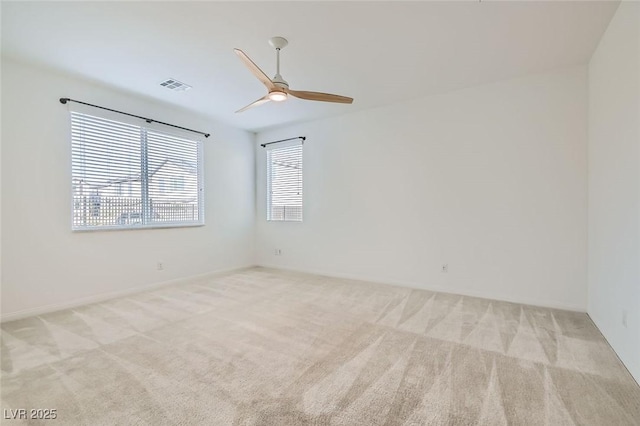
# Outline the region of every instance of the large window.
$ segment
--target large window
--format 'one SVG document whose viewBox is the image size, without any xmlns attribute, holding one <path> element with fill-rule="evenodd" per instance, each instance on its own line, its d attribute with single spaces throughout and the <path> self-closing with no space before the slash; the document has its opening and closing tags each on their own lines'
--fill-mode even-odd
<svg viewBox="0 0 640 426">
<path fill-rule="evenodd" d="M 106 119 L 71 111 L 73 209 L 72 226 L 73 230 L 82 230 L 203 225 L 202 168 L 202 142 L 158 131 L 153 129 Z"/>
<path fill-rule="evenodd" d="M 303 148 L 301 142 L 286 146 L 278 146 L 268 149 L 267 154 L 267 219 L 273 221 L 302 221 L 303 213 L 303 194 L 302 189 L 303 175 Z"/>
</svg>

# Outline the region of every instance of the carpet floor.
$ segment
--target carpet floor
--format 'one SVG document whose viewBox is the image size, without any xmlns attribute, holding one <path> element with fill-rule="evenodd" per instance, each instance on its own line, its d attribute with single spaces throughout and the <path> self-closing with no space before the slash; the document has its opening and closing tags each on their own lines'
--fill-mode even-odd
<svg viewBox="0 0 640 426">
<path fill-rule="evenodd" d="M 135 295 L 2 324 L 2 410 L 5 418 L 17 409 L 56 409 L 56 424 L 110 425 L 189 425 L 640 425 L 640 389 L 586 314 L 455 295 L 260 268 L 255 268 L 226 275 L 204 278 Z M 8 424 L 46 424 L 41 420 L 6 420 Z"/>
</svg>

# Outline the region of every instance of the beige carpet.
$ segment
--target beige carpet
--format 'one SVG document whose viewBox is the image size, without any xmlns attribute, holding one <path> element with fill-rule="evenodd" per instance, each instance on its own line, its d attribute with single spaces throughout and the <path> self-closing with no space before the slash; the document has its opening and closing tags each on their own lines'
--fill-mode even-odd
<svg viewBox="0 0 640 426">
<path fill-rule="evenodd" d="M 56 424 L 243 425 L 505 425 L 640 425 L 640 389 L 585 314 L 360 282 L 256 268 L 220 277 L 204 279 L 111 301 L 2 324 L 2 406 L 4 410 L 23 408 L 57 409 Z M 5 420 L 8 425 L 22 422 Z"/>
</svg>

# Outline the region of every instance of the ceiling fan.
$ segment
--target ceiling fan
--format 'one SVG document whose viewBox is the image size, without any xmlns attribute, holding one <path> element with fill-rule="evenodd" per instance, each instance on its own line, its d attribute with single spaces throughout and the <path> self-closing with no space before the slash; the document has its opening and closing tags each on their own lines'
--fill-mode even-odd
<svg viewBox="0 0 640 426">
<path fill-rule="evenodd" d="M 277 72 L 272 80 L 240 49 L 233 49 L 247 67 L 268 89 L 268 94 L 252 103 L 235 112 L 242 112 L 252 107 L 261 105 L 270 101 L 278 102 L 285 101 L 289 95 L 302 99 L 307 100 L 351 104 L 354 98 L 320 92 L 300 91 L 290 90 L 288 83 L 284 80 L 280 74 L 280 50 L 288 45 L 288 41 L 282 37 L 273 37 L 269 40 L 269 44 L 276 49 L 277 63 Z"/>
</svg>

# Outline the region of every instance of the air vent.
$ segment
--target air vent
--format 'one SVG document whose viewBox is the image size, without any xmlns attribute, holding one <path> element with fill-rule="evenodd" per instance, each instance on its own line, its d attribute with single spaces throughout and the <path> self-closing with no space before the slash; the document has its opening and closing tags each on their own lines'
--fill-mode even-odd
<svg viewBox="0 0 640 426">
<path fill-rule="evenodd" d="M 160 85 L 167 88 L 168 89 L 176 91 L 185 91 L 189 90 L 193 87 L 177 80 L 172 78 L 170 78 L 160 83 Z"/>
</svg>

